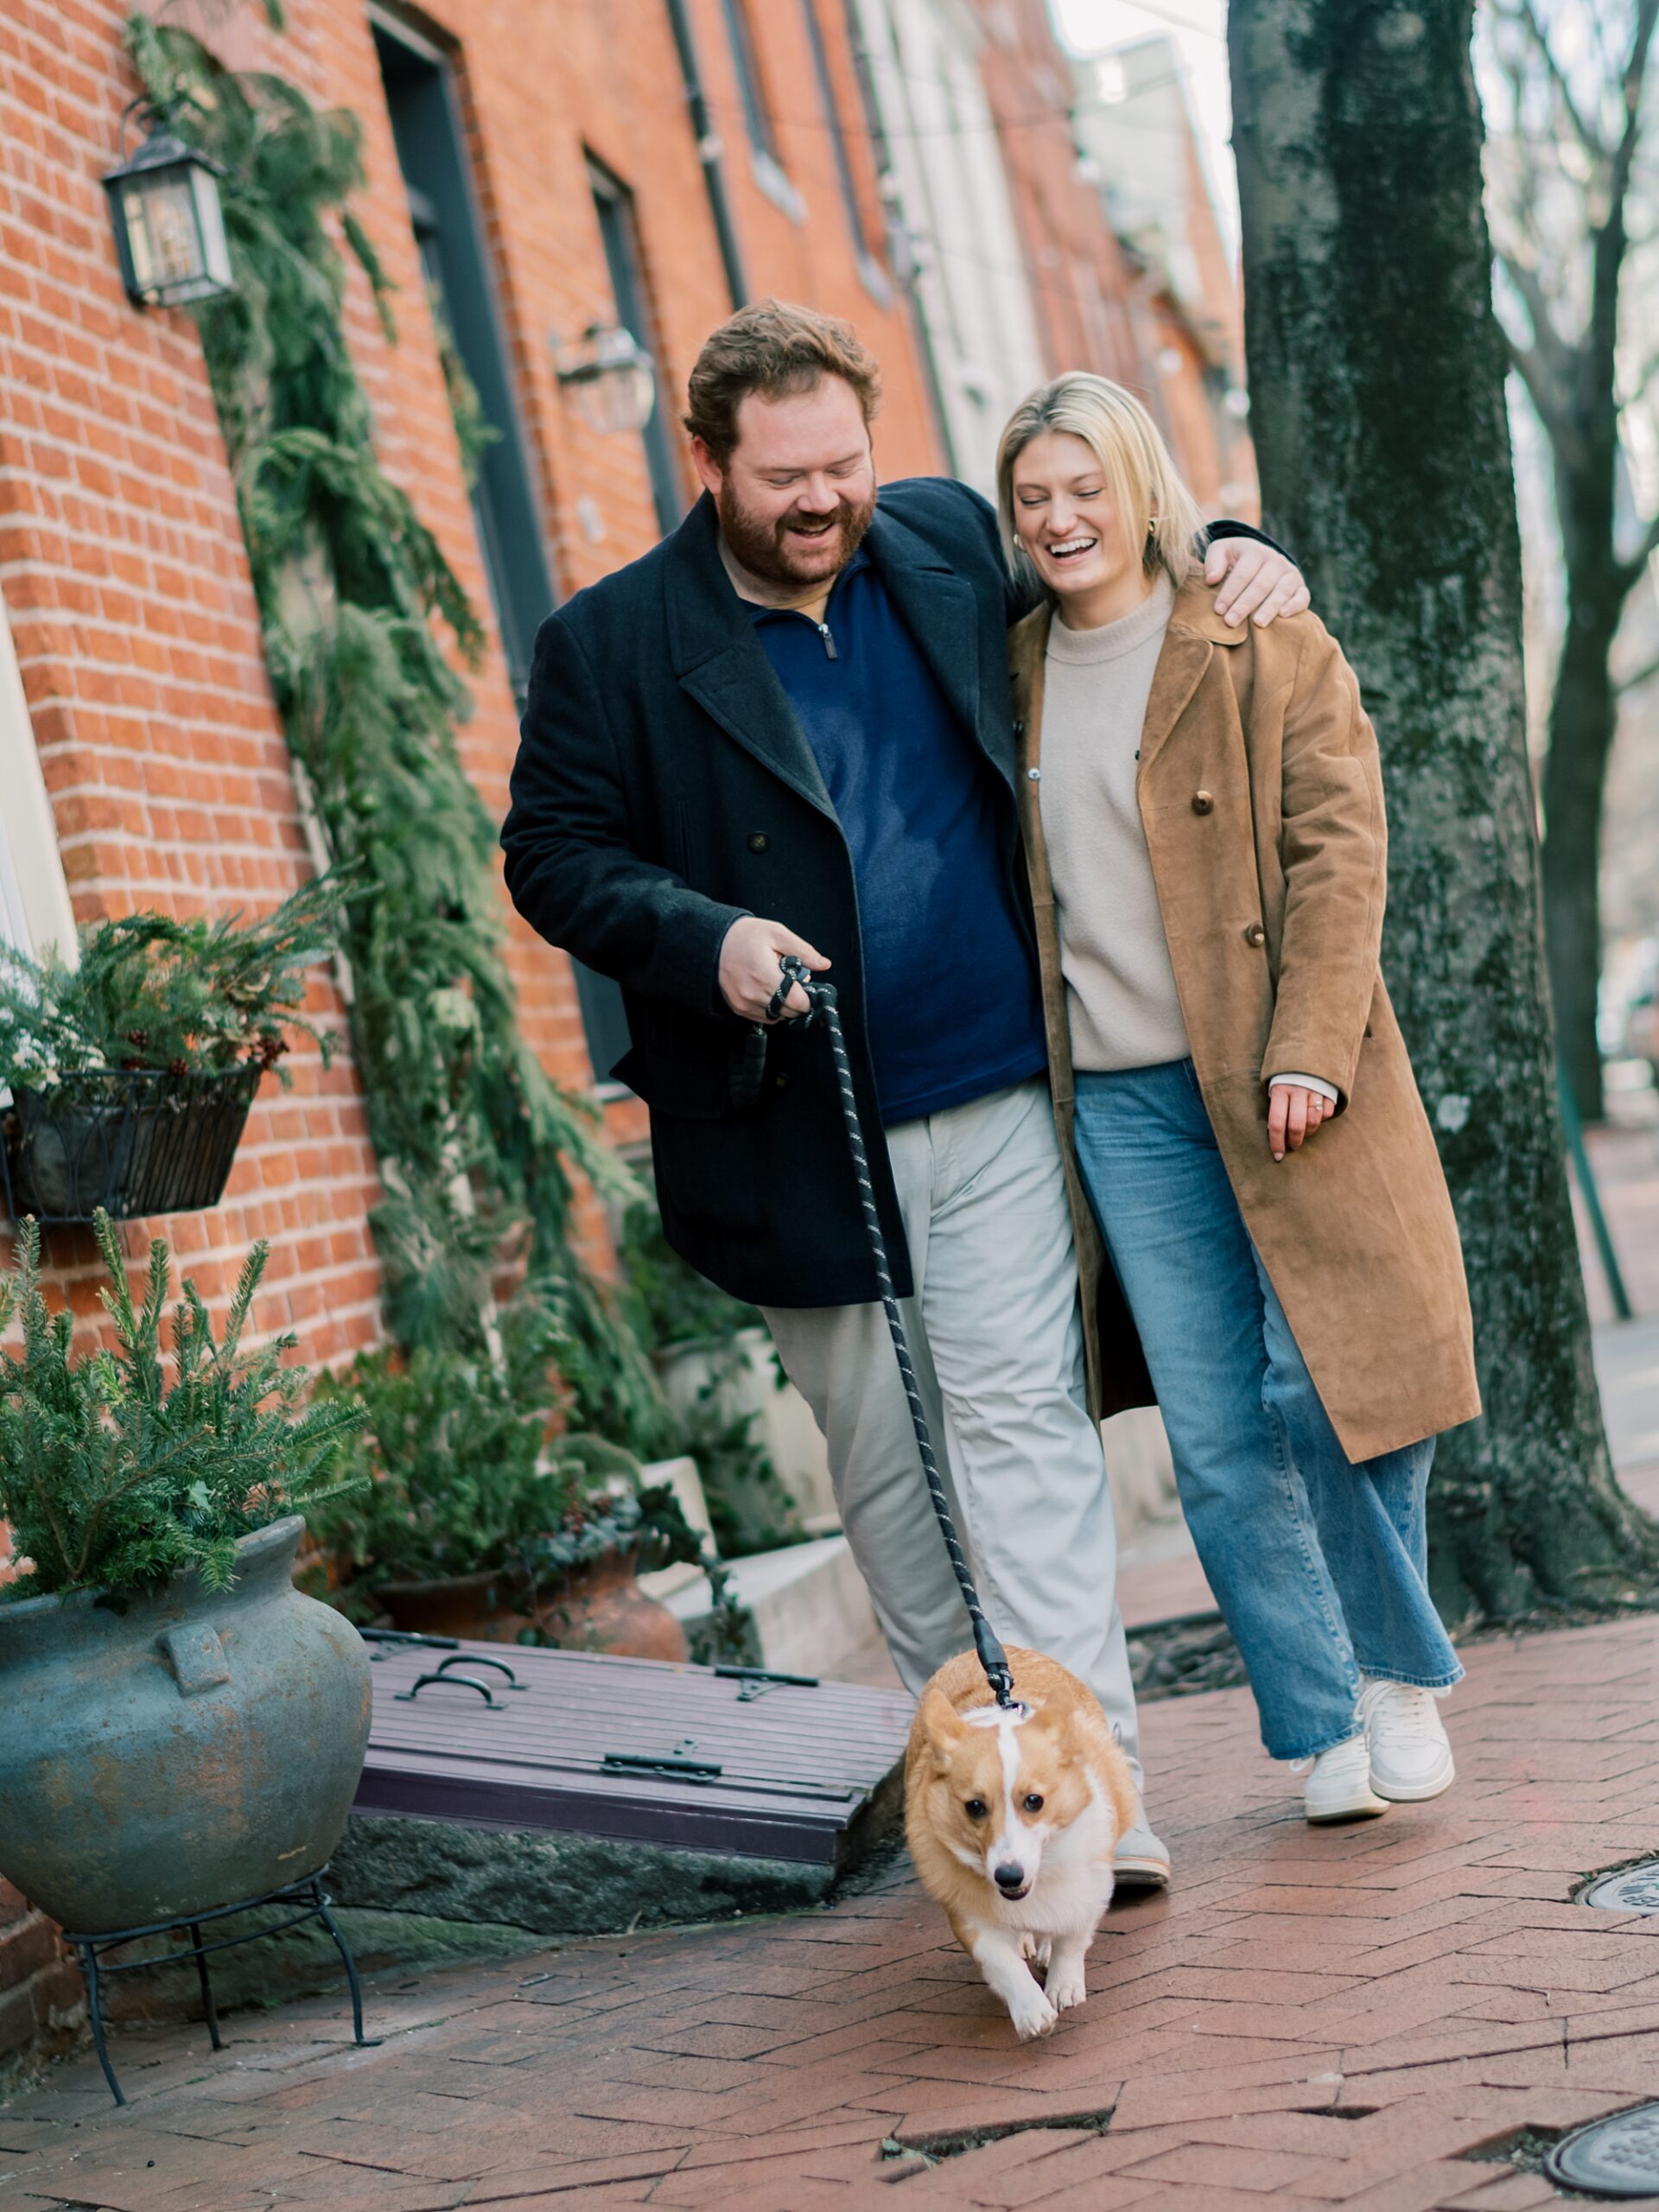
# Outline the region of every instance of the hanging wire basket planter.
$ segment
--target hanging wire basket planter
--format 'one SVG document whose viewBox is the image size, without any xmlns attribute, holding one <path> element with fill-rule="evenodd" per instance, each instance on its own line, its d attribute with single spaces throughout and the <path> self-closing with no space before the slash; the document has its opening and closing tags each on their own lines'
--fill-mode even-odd
<svg viewBox="0 0 1659 2212">
<path fill-rule="evenodd" d="M 117 1219 L 177 1213 L 213 1207 L 220 1199 L 263 1070 L 253 1062 L 223 1073 L 176 1075 L 164 1071 L 90 1071 L 67 1075 L 48 1090 L 16 1085 L 3 1116 L 0 1162 L 10 1215 L 16 1221 L 32 1214 L 42 1225 L 90 1222 L 99 1207 Z"/>
</svg>

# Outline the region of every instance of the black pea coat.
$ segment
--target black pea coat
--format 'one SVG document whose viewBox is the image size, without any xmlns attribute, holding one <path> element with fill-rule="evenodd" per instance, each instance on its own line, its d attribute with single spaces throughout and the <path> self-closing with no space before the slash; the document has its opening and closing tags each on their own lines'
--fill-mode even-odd
<svg viewBox="0 0 1659 2212">
<path fill-rule="evenodd" d="M 507 885 L 517 908 L 543 938 L 622 985 L 632 1047 L 613 1072 L 647 1102 L 663 1227 L 672 1247 L 731 1294 L 763 1305 L 806 1306 L 867 1301 L 877 1295 L 826 1038 L 794 1022 L 770 1031 L 758 1095 L 741 1079 L 752 1032 L 726 1008 L 716 985 L 719 948 L 730 925 L 748 913 L 782 922 L 830 957 L 895 1287 L 907 1295 L 912 1277 L 885 1147 L 866 1037 L 858 904 L 849 852 L 811 749 L 721 563 L 715 507 L 706 494 L 674 533 L 640 559 L 577 594 L 539 629 L 503 840 Z M 955 480 L 920 477 L 883 487 L 865 547 L 990 780 L 1001 859 L 1037 963 L 1020 839 L 1007 630 L 1026 609 L 1008 581 L 989 504 Z M 950 948 L 917 945 L 918 989 Z"/>
<path fill-rule="evenodd" d="M 513 903 L 543 937 L 622 984 L 632 1048 L 613 1072 L 647 1102 L 659 1203 L 668 1241 L 701 1272 L 733 1294 L 765 1305 L 817 1306 L 868 1300 L 877 1295 L 826 1038 L 796 1023 L 768 1033 L 765 1074 L 753 1105 L 738 1104 L 750 1029 L 726 1009 L 716 981 L 720 946 L 731 923 L 749 913 L 783 922 L 830 957 L 866 1138 L 879 1137 L 880 1118 L 866 1039 L 857 897 L 849 852 L 812 752 L 720 558 L 715 508 L 705 494 L 677 531 L 642 558 L 576 595 L 540 627 L 503 842 Z M 1015 767 L 1006 636 L 1015 604 L 988 503 L 951 479 L 917 479 L 883 487 L 865 549 L 965 733 L 984 756 L 995 797 L 1002 859 L 1030 933 L 1014 791 Z M 899 1294 L 911 1289 L 909 1262 L 884 1146 L 868 1145 L 880 1214 Z M 918 945 L 918 988 L 925 988 L 929 948 Z"/>
</svg>

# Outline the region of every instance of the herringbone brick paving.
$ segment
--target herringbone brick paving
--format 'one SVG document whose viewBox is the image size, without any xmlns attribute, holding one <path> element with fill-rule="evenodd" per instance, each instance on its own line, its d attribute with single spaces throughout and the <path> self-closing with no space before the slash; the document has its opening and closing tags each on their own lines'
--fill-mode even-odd
<svg viewBox="0 0 1659 2212">
<path fill-rule="evenodd" d="M 537 1958 L 372 1989 L 379 2050 L 351 2051 L 334 1999 L 233 2019 L 217 2058 L 200 2030 L 119 2038 L 131 2108 L 116 2113 L 86 2059 L 0 2113 L 0 2212 L 96 2207 L 116 2212 L 450 2212 L 461 2206 L 545 2212 L 638 2204 L 732 2212 L 856 2212 L 862 2205 L 1196 2212 L 1344 2205 L 1371 2212 L 1516 2212 L 1554 2200 L 1548 2183 L 1492 2152 L 1525 2131 L 1548 2133 L 1659 2094 L 1659 1920 L 1594 1911 L 1572 1901 L 1581 1876 L 1659 1849 L 1659 1620 L 1478 1647 L 1450 1713 L 1462 1770 L 1446 1799 L 1347 1830 L 1308 1831 L 1287 1777 L 1261 1755 L 1244 1693 L 1159 1704 L 1147 1713 L 1154 1814 L 1175 1849 L 1179 1886 L 1169 1899 L 1115 1909 L 1093 1954 L 1090 2002 L 1045 2043 L 1023 2047 L 906 1872 L 823 1914 L 567 1946 Z"/>
</svg>

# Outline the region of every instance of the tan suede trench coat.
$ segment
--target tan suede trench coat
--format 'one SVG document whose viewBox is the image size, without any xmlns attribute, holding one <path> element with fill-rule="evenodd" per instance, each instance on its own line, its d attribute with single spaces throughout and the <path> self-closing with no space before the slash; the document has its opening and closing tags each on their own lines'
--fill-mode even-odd
<svg viewBox="0 0 1659 2212">
<path fill-rule="evenodd" d="M 1376 743 L 1353 675 L 1332 639 L 1312 613 L 1235 630 L 1215 615 L 1212 592 L 1198 580 L 1179 592 L 1150 690 L 1136 790 L 1196 1074 L 1242 1213 L 1345 1452 L 1356 1463 L 1467 1421 L 1479 1411 L 1466 1287 L 1458 1232 L 1436 1149 L 1378 964 L 1386 878 L 1386 831 Z M 1153 1399 L 1142 1354 L 1078 1175 L 1072 1129 L 1074 1093 L 1058 922 L 1042 833 L 1040 770 L 1044 667 L 1051 610 L 1041 607 L 1016 626 L 1010 638 L 1024 830 L 1038 932 L 1053 1096 L 1082 1274 L 1091 1401 L 1101 1416 Z M 1267 1077 L 1275 1071 L 1317 1074 L 1339 1089 L 1340 1109 L 1301 1149 L 1275 1164 L 1266 1141 Z"/>
</svg>

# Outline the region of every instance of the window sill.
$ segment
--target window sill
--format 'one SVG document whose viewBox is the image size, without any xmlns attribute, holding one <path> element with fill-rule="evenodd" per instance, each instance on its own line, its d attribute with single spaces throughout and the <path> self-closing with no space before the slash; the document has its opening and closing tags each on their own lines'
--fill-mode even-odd
<svg viewBox="0 0 1659 2212">
<path fill-rule="evenodd" d="M 805 203 L 800 193 L 774 158 L 759 149 L 752 149 L 752 165 L 754 180 L 760 191 L 798 226 L 804 226 L 807 213 Z"/>
<path fill-rule="evenodd" d="M 890 308 L 894 297 L 893 285 L 886 270 L 868 251 L 861 248 L 855 254 L 857 270 L 863 287 L 876 304 L 884 309 Z"/>
</svg>

